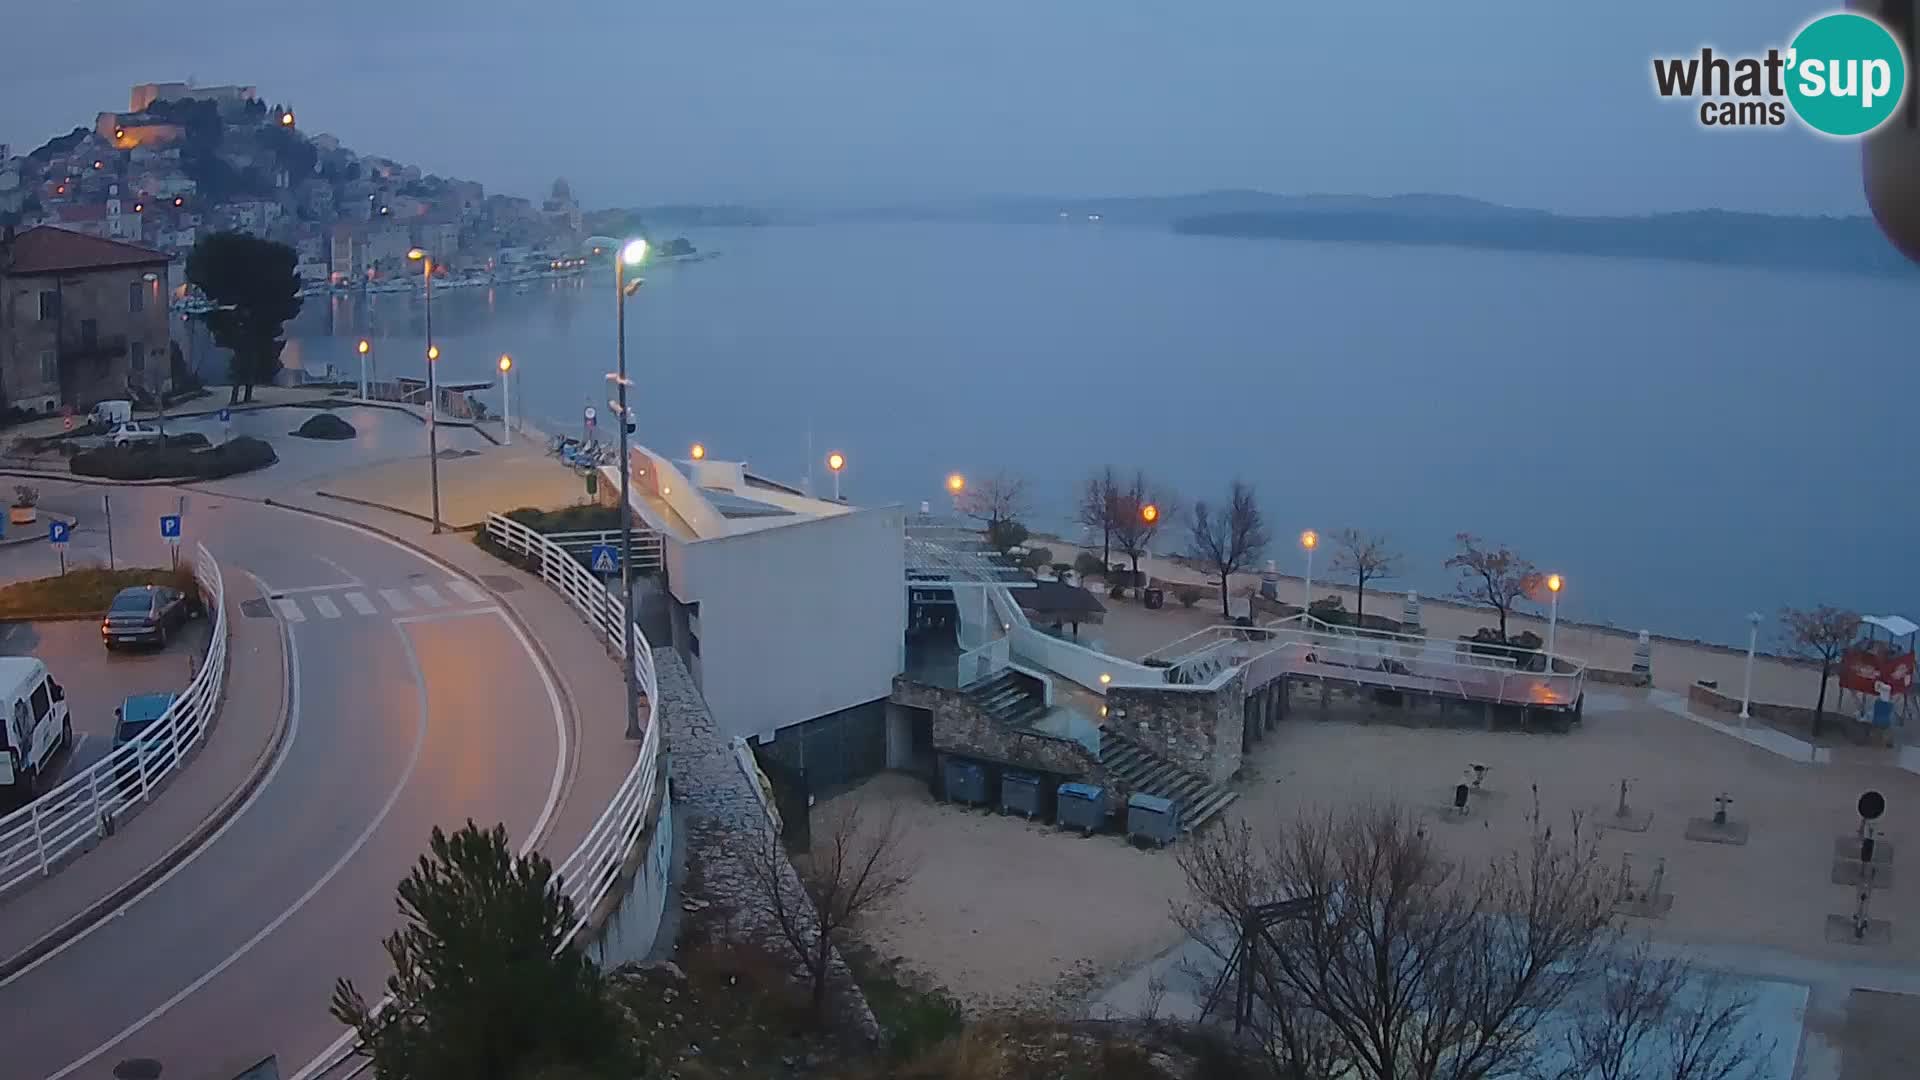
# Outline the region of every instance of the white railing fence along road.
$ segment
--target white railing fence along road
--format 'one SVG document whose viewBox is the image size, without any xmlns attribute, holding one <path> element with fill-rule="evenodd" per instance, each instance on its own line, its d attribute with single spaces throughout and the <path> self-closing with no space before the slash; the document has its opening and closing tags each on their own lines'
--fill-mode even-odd
<svg viewBox="0 0 1920 1080">
<path fill-rule="evenodd" d="M 645 731 L 638 759 L 578 847 L 556 866 L 565 893 L 573 900 L 577 919 L 568 939 L 574 938 L 617 885 L 623 865 L 643 831 L 657 795 L 656 784 L 661 737 L 657 713 L 657 687 L 650 645 L 637 624 L 633 629 L 635 648 L 632 660 L 637 681 L 645 700 L 642 706 Z M 500 514 L 490 514 L 486 526 L 488 536 L 502 548 L 535 561 L 533 571 L 568 600 L 589 624 L 595 627 L 616 658 L 624 648 L 622 625 L 626 606 L 571 554 L 539 533 Z"/>
<path fill-rule="evenodd" d="M 212 625 L 206 657 L 189 683 L 163 715 L 137 739 L 121 747 L 0 820 L 0 896 L 26 882 L 50 874 L 61 859 L 89 847 L 152 797 L 158 785 L 182 764 L 203 737 L 216 712 L 222 692 L 228 645 L 223 579 L 217 563 L 203 545 L 199 545 L 193 566 Z"/>
</svg>

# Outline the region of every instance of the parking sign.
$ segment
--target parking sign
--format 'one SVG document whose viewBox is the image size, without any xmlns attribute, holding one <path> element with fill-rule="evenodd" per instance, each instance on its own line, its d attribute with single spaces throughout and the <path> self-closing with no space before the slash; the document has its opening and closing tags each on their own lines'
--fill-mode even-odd
<svg viewBox="0 0 1920 1080">
<path fill-rule="evenodd" d="M 181 536 L 181 518 L 179 514 L 173 515 L 161 515 L 160 520 L 160 532 L 163 539 L 178 541 Z"/>
<path fill-rule="evenodd" d="M 53 520 L 49 521 L 48 536 L 49 542 L 55 545 L 65 545 L 70 541 L 71 525 L 66 522 Z"/>
</svg>

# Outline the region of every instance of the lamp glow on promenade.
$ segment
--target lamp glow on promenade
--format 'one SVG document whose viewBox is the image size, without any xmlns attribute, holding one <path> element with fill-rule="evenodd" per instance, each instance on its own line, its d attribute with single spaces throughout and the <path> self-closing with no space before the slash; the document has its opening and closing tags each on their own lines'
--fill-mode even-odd
<svg viewBox="0 0 1920 1080">
<path fill-rule="evenodd" d="M 1303 586 L 1304 591 L 1302 615 L 1310 615 L 1311 601 L 1313 556 L 1319 540 L 1317 532 L 1310 529 L 1301 533 L 1300 542 L 1306 553 L 1306 571 Z"/>
<path fill-rule="evenodd" d="M 425 291 L 425 327 L 427 342 L 427 361 L 428 418 L 432 533 L 441 533 L 438 474 L 437 431 L 437 384 L 435 368 L 439 353 L 432 334 L 433 258 L 421 248 L 413 248 L 407 254 L 408 260 L 421 262 Z"/>
<path fill-rule="evenodd" d="M 1552 663 L 1557 625 L 1557 611 L 1558 599 L 1564 583 L 1562 577 L 1557 572 L 1547 575 L 1546 586 L 1550 594 L 1550 615 L 1548 633 L 1546 641 L 1546 651 L 1548 659 L 1548 675 L 1553 673 Z"/>
<path fill-rule="evenodd" d="M 511 378 L 510 374 L 513 363 L 511 356 L 503 353 L 498 361 L 498 369 L 502 375 L 503 398 L 503 445 L 511 445 L 512 422 L 511 409 Z"/>
<path fill-rule="evenodd" d="M 623 649 L 627 712 L 626 735 L 630 740 L 644 737 L 639 722 L 637 674 L 635 669 L 633 621 L 631 469 L 628 434 L 631 416 L 628 400 L 629 380 L 626 357 L 626 301 L 638 291 L 644 280 L 637 275 L 629 282 L 626 275 L 629 267 L 637 268 L 645 259 L 649 248 L 645 239 L 636 237 L 625 242 L 614 260 L 617 316 L 616 335 L 617 370 L 612 377 L 618 386 L 614 403 L 619 434 L 620 515 L 621 531 L 621 601 L 623 609 Z"/>
<path fill-rule="evenodd" d="M 834 499 L 837 503 L 841 500 L 840 481 L 840 475 L 846 464 L 845 456 L 838 452 L 831 452 L 826 459 L 826 463 L 833 477 L 834 487 Z"/>
<path fill-rule="evenodd" d="M 1750 626 L 1749 645 L 1747 652 L 1741 711 L 1739 715 L 1743 721 L 1750 718 L 1751 685 L 1757 642 L 1757 634 L 1764 617 L 1758 612 L 1751 612 L 1746 616 Z"/>
<path fill-rule="evenodd" d="M 360 363 L 360 396 L 363 401 L 367 399 L 369 394 L 368 373 L 369 358 L 372 348 L 370 340 L 363 338 L 358 341 L 356 349 Z"/>
</svg>

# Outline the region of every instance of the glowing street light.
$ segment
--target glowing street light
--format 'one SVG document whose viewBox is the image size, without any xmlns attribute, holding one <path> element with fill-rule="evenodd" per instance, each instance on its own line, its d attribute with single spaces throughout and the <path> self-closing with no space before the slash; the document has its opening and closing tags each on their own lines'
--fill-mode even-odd
<svg viewBox="0 0 1920 1080">
<path fill-rule="evenodd" d="M 1563 586 L 1563 578 L 1557 573 L 1552 573 L 1547 576 L 1545 584 L 1550 593 L 1550 610 L 1549 631 L 1546 642 L 1547 664 L 1547 672 L 1550 676 L 1553 672 L 1553 656 L 1557 623 L 1557 611 L 1558 597 Z"/>
<path fill-rule="evenodd" d="M 690 457 L 692 460 L 699 461 L 704 459 L 706 455 L 706 449 L 703 444 L 695 442 L 690 449 Z"/>
<path fill-rule="evenodd" d="M 407 259 L 421 263 L 425 289 L 425 327 L 428 344 L 427 357 L 428 418 L 432 513 L 432 532 L 437 534 L 442 531 L 440 519 L 439 502 L 437 438 L 437 385 L 435 367 L 439 352 L 432 335 L 433 259 L 425 250 L 416 247 L 408 250 Z"/>
<path fill-rule="evenodd" d="M 368 368 L 372 345 L 369 340 L 363 338 L 357 342 L 357 351 L 360 362 L 360 396 L 362 400 L 367 400 L 369 393 L 369 373 Z"/>
<path fill-rule="evenodd" d="M 282 112 L 280 122 L 283 127 L 292 127 L 295 123 L 295 119 L 294 114 L 290 111 Z"/>
<path fill-rule="evenodd" d="M 1141 514 L 1143 522 L 1149 525 L 1154 524 L 1158 519 L 1160 511 L 1157 505 L 1149 503 L 1142 508 Z"/>
<path fill-rule="evenodd" d="M 646 257 L 648 246 L 643 238 L 635 237 L 624 243 L 614 261 L 617 314 L 616 346 L 617 370 L 614 376 L 618 389 L 616 402 L 619 445 L 622 609 L 630 613 L 622 617 L 623 660 L 626 706 L 626 738 L 639 739 L 645 735 L 639 724 L 637 676 L 634 659 L 635 642 L 633 621 L 632 542 L 631 468 L 628 439 L 631 414 L 628 404 L 629 379 L 626 359 L 625 302 L 640 289 L 643 279 L 636 275 L 630 283 L 626 276 L 629 267 L 637 268 Z"/>
<path fill-rule="evenodd" d="M 1317 533 L 1310 529 L 1301 533 L 1300 542 L 1306 553 L 1306 571 L 1304 582 L 1303 615 L 1310 615 L 1311 604 L 1313 555 L 1319 540 Z"/>
<path fill-rule="evenodd" d="M 827 465 L 833 476 L 834 488 L 834 500 L 837 502 L 841 501 L 840 485 L 840 475 L 846 464 L 845 456 L 838 452 L 831 452 L 826 459 Z"/>
<path fill-rule="evenodd" d="M 960 473 L 956 472 L 949 475 L 946 480 L 946 487 L 952 497 L 954 509 L 957 515 L 960 508 L 960 501 L 965 489 L 965 479 Z"/>
<path fill-rule="evenodd" d="M 510 355 L 502 354 L 498 361 L 498 369 L 502 375 L 503 398 L 503 445 L 511 446 L 512 421 L 511 412 L 511 381 L 510 372 L 514 362 Z"/>
</svg>

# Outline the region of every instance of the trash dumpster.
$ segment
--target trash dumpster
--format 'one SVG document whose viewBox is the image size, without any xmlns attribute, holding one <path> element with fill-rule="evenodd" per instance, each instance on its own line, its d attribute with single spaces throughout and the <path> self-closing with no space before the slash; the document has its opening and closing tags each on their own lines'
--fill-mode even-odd
<svg viewBox="0 0 1920 1080">
<path fill-rule="evenodd" d="M 1137 793 L 1129 796 L 1127 811 L 1127 835 L 1131 841 L 1145 840 L 1160 848 L 1177 838 L 1179 825 L 1177 804 L 1167 798 Z"/>
<path fill-rule="evenodd" d="M 990 804 L 987 775 L 983 767 L 977 763 L 963 759 L 949 757 L 945 760 L 944 777 L 946 797 L 949 801 L 974 806 Z"/>
<path fill-rule="evenodd" d="M 1034 774 L 1009 769 L 1001 776 L 1000 807 L 1003 812 L 1020 814 L 1031 820 L 1043 816 L 1043 788 L 1040 777 Z"/>
<path fill-rule="evenodd" d="M 1065 783 L 1058 786 L 1056 818 L 1057 826 L 1081 829 L 1084 835 L 1090 835 L 1104 825 L 1106 815 L 1103 790 L 1099 787 L 1080 783 Z"/>
<path fill-rule="evenodd" d="M 1165 597 L 1165 589 L 1157 588 L 1148 588 L 1144 590 L 1144 605 L 1149 609 L 1159 609 L 1164 607 Z"/>
</svg>

